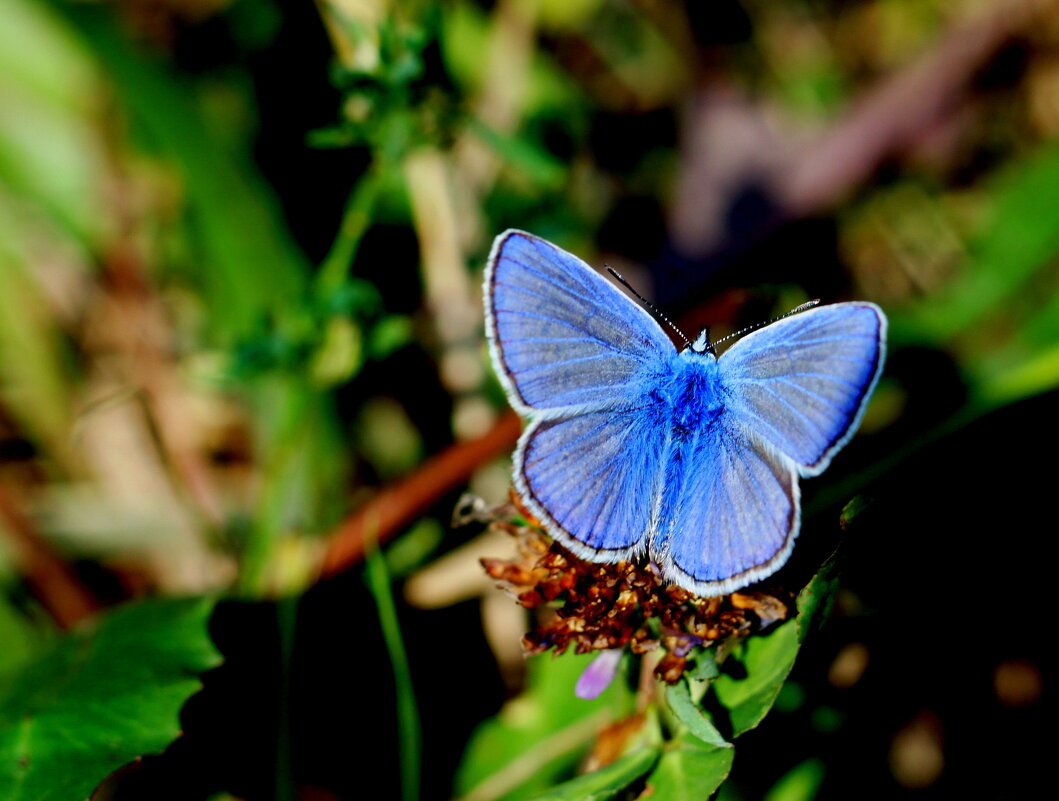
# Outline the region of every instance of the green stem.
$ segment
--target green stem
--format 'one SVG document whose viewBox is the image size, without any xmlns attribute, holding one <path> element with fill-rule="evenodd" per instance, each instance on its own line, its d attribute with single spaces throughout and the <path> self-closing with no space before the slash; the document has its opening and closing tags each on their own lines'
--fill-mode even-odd
<svg viewBox="0 0 1059 801">
<path fill-rule="evenodd" d="M 402 639 L 398 617 L 392 593 L 389 573 L 383 556 L 375 544 L 370 543 L 366 559 L 366 575 L 369 587 L 375 601 L 381 628 L 393 671 L 397 705 L 400 762 L 402 767 L 401 788 L 402 801 L 415 801 L 419 798 L 421 757 L 421 745 L 420 724 L 408 660 Z"/>
<path fill-rule="evenodd" d="M 382 188 L 384 168 L 381 160 L 377 157 L 369 169 L 354 186 L 348 199 L 339 231 L 329 252 L 322 264 L 317 277 L 317 288 L 320 294 L 325 296 L 339 288 L 345 280 L 360 243 L 372 220 L 375 204 Z"/>
<path fill-rule="evenodd" d="M 265 431 L 261 447 L 264 455 L 260 499 L 248 536 L 236 588 L 238 593 L 251 597 L 260 597 L 265 593 L 270 564 L 278 542 L 285 533 L 288 510 L 296 493 L 301 490 L 305 467 L 302 462 L 306 448 L 311 450 L 316 433 L 313 429 L 314 409 L 312 390 L 285 376 L 271 376 L 257 386 L 258 402 L 269 408 L 270 414 L 257 416 Z"/>
<path fill-rule="evenodd" d="M 291 689 L 293 652 L 300 596 L 290 596 L 279 599 L 276 604 L 278 631 L 281 653 L 281 689 L 275 777 L 276 801 L 295 801 L 297 793 L 292 762 L 291 701 Z"/>
</svg>

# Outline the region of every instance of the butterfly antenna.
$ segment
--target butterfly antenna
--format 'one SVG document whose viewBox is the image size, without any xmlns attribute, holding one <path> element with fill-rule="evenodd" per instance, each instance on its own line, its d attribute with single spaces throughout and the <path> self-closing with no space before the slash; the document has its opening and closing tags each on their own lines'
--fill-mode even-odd
<svg viewBox="0 0 1059 801">
<path fill-rule="evenodd" d="M 630 292 L 646 307 L 655 315 L 671 327 L 690 348 L 693 344 L 678 327 L 652 303 L 648 301 L 636 291 L 622 275 L 608 265 L 604 265 L 609 272 Z"/>
<path fill-rule="evenodd" d="M 711 343 L 711 349 L 728 340 L 740 337 L 778 321 L 796 314 L 816 306 L 820 303 L 820 299 L 815 299 L 802 304 L 786 313 L 767 321 L 755 324 L 732 333 L 715 342 Z"/>
</svg>

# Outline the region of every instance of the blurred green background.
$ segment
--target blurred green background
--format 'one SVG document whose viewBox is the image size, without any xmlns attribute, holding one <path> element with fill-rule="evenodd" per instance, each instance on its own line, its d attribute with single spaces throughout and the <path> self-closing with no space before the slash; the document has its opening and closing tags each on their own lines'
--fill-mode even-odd
<svg viewBox="0 0 1059 801">
<path fill-rule="evenodd" d="M 0 0 L 0 601 L 0 676 L 15 676 L 66 629 L 129 599 L 225 595 L 209 625 L 224 662 L 181 712 L 182 739 L 106 782 L 98 798 L 396 798 L 402 771 L 424 799 L 526 797 L 574 770 L 608 708 L 563 709 L 578 660 L 520 659 L 521 611 L 486 579 L 476 560 L 511 546 L 449 521 L 464 489 L 498 505 L 509 489 L 507 456 L 518 433 L 484 351 L 479 280 L 493 236 L 512 226 L 538 233 L 597 265 L 609 262 L 689 332 L 709 323 L 717 336 L 815 299 L 877 301 L 891 318 L 890 361 L 858 436 L 824 476 L 805 484 L 801 559 L 818 562 L 839 536 L 839 510 L 858 494 L 863 508 L 846 530 L 842 585 L 832 622 L 808 645 L 771 718 L 743 739 L 723 799 L 1022 797 L 1046 777 L 1047 621 L 1059 351 L 1059 4 L 1032 0 L 684 0 L 320 0 L 316 4 L 273 0 Z M 471 736 L 508 698 L 532 723 L 498 748 L 523 755 L 558 730 L 580 733 L 516 766 Z"/>
</svg>

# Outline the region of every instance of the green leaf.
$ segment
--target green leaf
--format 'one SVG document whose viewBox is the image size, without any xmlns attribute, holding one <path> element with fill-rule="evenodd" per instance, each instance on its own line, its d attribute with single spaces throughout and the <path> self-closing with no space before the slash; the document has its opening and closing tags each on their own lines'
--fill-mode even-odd
<svg viewBox="0 0 1059 801">
<path fill-rule="evenodd" d="M 326 387 L 333 386 L 347 381 L 354 376 L 359 369 L 363 359 L 363 335 L 356 321 L 349 317 L 332 317 L 324 327 L 322 340 L 312 359 L 310 366 L 310 375 L 318 385 Z"/>
<path fill-rule="evenodd" d="M 863 495 L 856 495 L 848 501 L 841 511 L 839 523 L 842 529 L 846 530 L 853 524 L 857 517 L 866 511 L 871 505 L 870 501 Z"/>
<path fill-rule="evenodd" d="M 533 801 L 604 801 L 613 797 L 647 772 L 659 758 L 659 750 L 656 746 L 639 749 L 626 755 L 600 770 L 574 778 L 541 795 L 533 797 Z"/>
<path fill-rule="evenodd" d="M 998 407 L 1028 397 L 1045 392 L 1059 386 L 1059 345 L 1053 345 L 1026 356 L 1020 361 L 992 375 L 989 380 L 980 386 L 979 397 L 986 408 Z M 1054 317 L 1059 317 L 1059 296 L 1048 305 L 1057 305 L 1055 309 L 1045 309 Z"/>
<path fill-rule="evenodd" d="M 716 678 L 719 674 L 719 669 L 716 660 L 716 650 L 712 648 L 700 648 L 695 652 L 694 661 L 694 665 L 690 670 L 686 671 L 685 675 L 692 679 L 699 681 L 707 681 Z"/>
<path fill-rule="evenodd" d="M 528 177 L 542 188 L 549 189 L 558 189 L 566 179 L 566 166 L 542 148 L 525 137 L 506 136 L 499 133 L 478 119 L 472 118 L 468 125 L 469 129 L 495 150 L 499 157 Z"/>
<path fill-rule="evenodd" d="M 769 711 L 794 663 L 800 643 L 796 621 L 790 620 L 779 626 L 766 636 L 753 636 L 738 647 L 732 656 L 744 665 L 747 676 L 735 679 L 731 675 L 723 674 L 714 681 L 713 688 L 718 700 L 729 710 L 732 736 L 738 736 L 756 727 Z"/>
<path fill-rule="evenodd" d="M 633 696 L 623 681 L 617 679 L 595 700 L 576 699 L 574 688 L 581 673 L 595 655 L 567 654 L 557 657 L 542 653 L 529 661 L 527 688 L 522 694 L 507 703 L 496 717 L 482 724 L 471 738 L 456 776 L 456 792 L 463 799 L 526 799 L 545 790 L 572 772 L 578 760 L 595 738 L 601 726 L 632 712 Z"/>
<path fill-rule="evenodd" d="M 723 673 L 712 684 L 717 699 L 729 710 L 733 738 L 756 727 L 770 710 L 795 662 L 799 648 L 808 632 L 827 616 L 837 585 L 836 561 L 833 557 L 827 561 L 797 597 L 797 617 L 780 625 L 767 635 L 749 637 L 732 654 L 745 668 L 746 676 L 739 679 Z"/>
<path fill-rule="evenodd" d="M 797 613 L 796 620 L 799 644 L 826 619 L 830 612 L 839 583 L 837 558 L 833 555 L 822 565 L 813 578 L 800 593 L 796 601 Z"/>
<path fill-rule="evenodd" d="M 994 201 L 989 221 L 971 244 L 968 263 L 958 278 L 944 292 L 931 294 L 929 299 L 907 314 L 895 315 L 893 321 L 900 338 L 906 338 L 914 332 L 936 341 L 944 341 L 980 323 L 983 317 L 1005 305 L 1004 301 L 1025 288 L 1037 271 L 1048 266 L 1059 247 L 1059 145 L 1052 143 L 1037 153 L 1005 170 L 994 184 Z"/>
<path fill-rule="evenodd" d="M 99 133 L 98 111 L 92 103 L 100 94 L 99 78 L 89 56 L 58 15 L 46 5 L 25 0 L 5 0 L 2 12 L 4 23 L 0 28 L 0 91 L 4 111 L 0 119 L 0 196 L 12 190 L 22 204 L 27 200 L 48 214 L 50 236 L 60 231 L 84 243 L 97 243 L 105 231 L 106 207 L 98 201 L 108 157 L 106 144 Z"/>
<path fill-rule="evenodd" d="M 765 801 L 811 801 L 815 797 L 820 785 L 823 781 L 825 769 L 822 761 L 818 759 L 809 759 L 798 765 L 778 780 L 765 796 Z"/>
<path fill-rule="evenodd" d="M 414 333 L 411 321 L 406 315 L 388 315 L 383 317 L 371 328 L 366 348 L 369 358 L 380 360 L 414 340 Z"/>
<path fill-rule="evenodd" d="M 47 654 L 24 667 L 6 687 L 0 701 L 0 801 L 67 801 L 86 798 L 109 773 L 143 754 L 159 752 L 180 735 L 179 712 L 185 701 L 202 687 L 197 674 L 216 666 L 222 659 L 207 635 L 207 621 L 215 603 L 209 598 L 144 602 L 115 610 L 90 631 L 80 631 L 62 638 Z"/>
<path fill-rule="evenodd" d="M 705 714 L 700 706 L 693 701 L 691 695 L 689 687 L 686 681 L 681 681 L 666 688 L 666 700 L 669 707 L 677 719 L 686 727 L 689 732 L 704 742 L 720 747 L 731 747 L 730 743 L 725 740 L 709 718 Z"/>
<path fill-rule="evenodd" d="M 36 626 L 17 609 L 13 606 L 6 592 L 0 594 L 0 642 L 3 646 L 0 650 L 0 696 L 4 695 L 11 676 L 15 675 L 41 651 L 45 645 L 50 631 Z"/>
<path fill-rule="evenodd" d="M 31 272 L 32 255 L 14 246 L 18 239 L 18 231 L 6 224 L 0 209 L 0 395 L 6 408 L 39 441 L 46 443 L 53 455 L 61 460 L 69 450 L 70 398 L 72 393 L 66 374 L 62 334 Z"/>
<path fill-rule="evenodd" d="M 730 771 L 734 757 L 734 749 L 730 744 L 723 747 L 704 742 L 689 731 L 682 733 L 666 744 L 661 757 L 647 781 L 648 791 L 641 798 L 649 798 L 653 801 L 703 801 L 724 782 Z"/>
</svg>

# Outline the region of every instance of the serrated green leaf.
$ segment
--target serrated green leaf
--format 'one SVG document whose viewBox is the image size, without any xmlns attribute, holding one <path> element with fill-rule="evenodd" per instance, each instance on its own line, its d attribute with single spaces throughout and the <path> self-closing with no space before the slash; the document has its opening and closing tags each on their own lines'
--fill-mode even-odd
<svg viewBox="0 0 1059 801">
<path fill-rule="evenodd" d="M 535 796 L 531 801 L 605 801 L 613 797 L 647 772 L 658 760 L 660 749 L 653 747 L 639 749 L 626 755 L 600 770 L 569 780 L 541 795 Z"/>
<path fill-rule="evenodd" d="M 689 732 L 685 732 L 667 743 L 657 764 L 647 780 L 647 792 L 640 798 L 649 798 L 653 801 L 703 801 L 724 782 L 730 772 L 734 756 L 734 748 L 730 745 L 721 747 L 704 742 Z"/>
<path fill-rule="evenodd" d="M 221 657 L 209 638 L 206 625 L 214 604 L 212 599 L 198 598 L 147 602 L 116 609 L 91 630 L 67 635 L 42 657 L 25 666 L 6 687 L 0 702 L 0 801 L 68 801 L 83 799 L 111 772 L 143 754 L 159 752 L 180 734 L 179 711 L 187 699 L 201 688 L 198 674 L 219 664 Z"/>
</svg>

